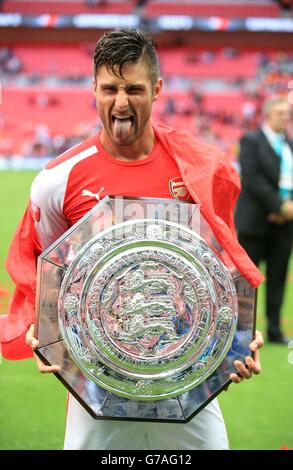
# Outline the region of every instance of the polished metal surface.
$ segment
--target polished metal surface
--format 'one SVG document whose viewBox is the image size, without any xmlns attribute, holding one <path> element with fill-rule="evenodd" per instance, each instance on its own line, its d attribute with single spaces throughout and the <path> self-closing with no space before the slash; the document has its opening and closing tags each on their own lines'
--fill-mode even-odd
<svg viewBox="0 0 293 470">
<path fill-rule="evenodd" d="M 101 387 L 122 397 L 138 400 L 162 400 L 185 393 L 206 380 L 221 363 L 230 347 L 235 334 L 238 312 L 236 290 L 230 273 L 204 240 L 194 232 L 175 223 L 161 220 L 143 219 L 118 224 L 104 231 L 89 241 L 73 260 L 62 281 L 59 298 L 59 323 L 62 337 L 72 359 L 88 378 Z"/>
</svg>

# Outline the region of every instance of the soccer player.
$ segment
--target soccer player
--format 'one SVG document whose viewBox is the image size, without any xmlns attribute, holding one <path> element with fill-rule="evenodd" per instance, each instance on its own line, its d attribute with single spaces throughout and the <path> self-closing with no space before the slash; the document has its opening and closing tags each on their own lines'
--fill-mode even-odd
<svg viewBox="0 0 293 470">
<path fill-rule="evenodd" d="M 98 112 L 103 125 L 100 132 L 51 161 L 33 182 L 29 206 L 17 230 L 10 249 L 7 268 L 16 284 L 10 315 L 2 334 L 2 349 L 5 357 L 27 357 L 39 344 L 34 335 L 34 303 L 36 279 L 36 257 L 82 217 L 100 200 L 108 194 L 134 197 L 175 198 L 194 201 L 200 205 L 200 210 L 211 226 L 218 240 L 228 252 L 235 265 L 255 288 L 262 280 L 262 276 L 238 243 L 234 232 L 233 209 L 239 190 L 239 180 L 236 172 L 222 153 L 186 134 L 181 134 L 170 129 L 154 125 L 151 121 L 152 103 L 159 98 L 162 87 L 155 44 L 149 35 L 137 29 L 122 29 L 106 33 L 98 42 L 95 50 L 93 88 Z M 68 405 L 65 445 L 65 449 L 173 449 L 228 449 L 227 430 L 216 398 L 187 424 L 111 421 L 95 421 L 70 394 Z M 262 335 L 258 334 L 250 346 L 255 358 L 247 357 L 247 369 L 239 360 L 234 363 L 241 377 L 231 373 L 231 381 L 238 382 L 260 372 L 258 349 L 263 345 Z M 37 359 L 40 372 L 55 372 L 59 370 L 59 365 L 46 366 Z"/>
</svg>

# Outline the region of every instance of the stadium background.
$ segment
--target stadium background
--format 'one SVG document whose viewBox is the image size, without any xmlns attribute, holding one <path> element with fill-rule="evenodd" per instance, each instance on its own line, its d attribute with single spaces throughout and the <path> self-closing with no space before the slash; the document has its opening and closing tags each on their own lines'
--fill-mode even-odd
<svg viewBox="0 0 293 470">
<path fill-rule="evenodd" d="M 293 105 L 293 25 L 291 1 L 217 0 L 199 1 L 183 0 L 179 3 L 169 0 L 128 1 L 118 0 L 79 0 L 49 1 L 1 0 L 0 5 L 0 171 L 1 236 L 0 241 L 0 314 L 6 313 L 13 286 L 4 269 L 4 262 L 11 237 L 28 199 L 30 184 L 37 170 L 47 161 L 94 132 L 100 127 L 91 90 L 91 58 L 97 39 L 106 30 L 121 26 L 137 26 L 150 30 L 158 45 L 162 75 L 165 81 L 163 97 L 155 104 L 154 119 L 180 129 L 186 130 L 220 146 L 237 165 L 238 141 L 243 132 L 258 126 L 263 98 L 271 93 L 283 93 Z M 292 391 L 293 369 L 293 342 L 289 347 L 266 344 L 262 351 L 263 373 L 259 377 L 236 386 L 220 396 L 232 449 L 270 449 L 293 448 L 293 406 Z M 37 374 L 33 360 L 11 362 L 3 360 L 0 369 L 0 449 L 62 449 L 66 391 L 54 377 Z M 293 297 L 291 264 L 283 313 L 286 334 L 293 336 Z M 263 311 L 264 287 L 260 289 L 257 324 L 260 329 L 265 330 Z M 293 121 L 288 129 L 293 137 Z"/>
</svg>

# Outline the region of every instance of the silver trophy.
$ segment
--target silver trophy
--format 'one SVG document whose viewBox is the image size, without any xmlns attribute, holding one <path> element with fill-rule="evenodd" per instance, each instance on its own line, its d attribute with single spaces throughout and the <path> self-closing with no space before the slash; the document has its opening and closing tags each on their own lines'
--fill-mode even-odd
<svg viewBox="0 0 293 470">
<path fill-rule="evenodd" d="M 127 199 L 120 197 L 106 197 L 39 257 L 37 300 L 37 334 L 40 344 L 37 353 L 46 364 L 59 364 L 62 368 L 57 376 L 94 418 L 176 422 L 187 422 L 223 389 L 229 382 L 229 374 L 236 371 L 233 364 L 236 359 L 245 362 L 245 356 L 250 355 L 249 347 L 254 331 L 255 292 L 248 282 L 237 270 L 226 253 L 216 240 L 211 229 L 195 204 L 163 199 Z"/>
</svg>

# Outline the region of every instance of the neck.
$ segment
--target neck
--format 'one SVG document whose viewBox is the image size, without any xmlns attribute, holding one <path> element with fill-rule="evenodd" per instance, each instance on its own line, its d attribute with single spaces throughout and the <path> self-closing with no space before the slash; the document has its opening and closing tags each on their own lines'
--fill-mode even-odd
<svg viewBox="0 0 293 470">
<path fill-rule="evenodd" d="M 131 144 L 127 145 L 120 145 L 113 142 L 103 127 L 100 136 L 100 141 L 105 150 L 113 157 L 123 161 L 136 161 L 146 159 L 151 152 L 153 148 L 155 140 L 155 136 L 154 131 L 150 123 L 144 130 L 142 134 Z"/>
<path fill-rule="evenodd" d="M 277 134 L 282 134 L 282 136 L 285 132 L 285 129 L 274 128 L 276 127 L 274 126 L 272 126 L 269 122 L 265 121 L 264 123 L 266 127 L 270 128 L 269 129 Z"/>
</svg>

